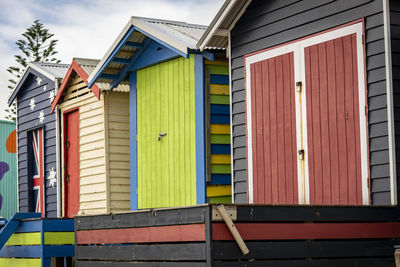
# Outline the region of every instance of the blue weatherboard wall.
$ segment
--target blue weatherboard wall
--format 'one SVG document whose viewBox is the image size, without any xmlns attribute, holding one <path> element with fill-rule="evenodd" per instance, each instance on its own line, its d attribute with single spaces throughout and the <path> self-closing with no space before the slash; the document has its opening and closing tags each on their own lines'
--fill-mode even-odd
<svg viewBox="0 0 400 267">
<path fill-rule="evenodd" d="M 55 90 L 55 82 L 36 71 L 30 68 L 21 81 L 23 82 L 17 96 L 17 121 L 18 143 L 18 165 L 19 187 L 19 212 L 25 212 L 34 211 L 33 201 L 29 196 L 29 190 L 31 190 L 28 185 L 28 140 L 27 136 L 29 131 L 43 126 L 44 131 L 44 168 L 45 190 L 45 217 L 57 217 L 57 184 L 50 185 L 50 176 L 54 176 L 57 171 L 56 156 L 56 113 L 51 114 L 51 91 Z M 39 116 L 42 111 L 44 114 L 44 119 L 41 124 Z M 33 109 L 32 110 L 30 104 L 32 99 L 35 100 Z M 39 77 L 42 81 L 38 84 L 36 77 Z M 51 172 L 53 169 L 55 173 Z"/>
</svg>

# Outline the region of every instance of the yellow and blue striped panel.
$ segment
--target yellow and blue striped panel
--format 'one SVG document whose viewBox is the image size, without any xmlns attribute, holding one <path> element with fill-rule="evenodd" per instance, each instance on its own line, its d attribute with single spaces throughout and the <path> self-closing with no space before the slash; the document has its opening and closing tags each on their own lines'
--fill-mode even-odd
<svg viewBox="0 0 400 267">
<path fill-rule="evenodd" d="M 210 133 L 211 161 L 209 165 L 211 174 L 211 181 L 207 186 L 207 199 L 209 203 L 232 203 L 231 194 L 231 150 L 230 146 L 231 141 L 230 130 L 230 107 L 229 84 L 229 67 L 227 62 L 215 60 L 217 61 L 205 61 L 210 84 L 209 85 L 210 129 Z"/>
</svg>

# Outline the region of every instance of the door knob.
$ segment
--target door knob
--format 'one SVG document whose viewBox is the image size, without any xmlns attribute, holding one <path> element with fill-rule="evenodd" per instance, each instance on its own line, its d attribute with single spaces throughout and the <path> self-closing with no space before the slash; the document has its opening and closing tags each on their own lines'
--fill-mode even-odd
<svg viewBox="0 0 400 267">
<path fill-rule="evenodd" d="M 167 135 L 167 133 L 165 132 L 160 132 L 158 137 L 157 140 L 159 141 Z"/>
</svg>

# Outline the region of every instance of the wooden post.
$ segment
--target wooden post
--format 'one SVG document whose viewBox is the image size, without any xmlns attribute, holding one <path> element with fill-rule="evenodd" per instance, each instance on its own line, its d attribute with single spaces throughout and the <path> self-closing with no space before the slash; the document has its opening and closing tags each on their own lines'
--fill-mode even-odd
<svg viewBox="0 0 400 267">
<path fill-rule="evenodd" d="M 400 267 L 400 248 L 396 248 L 395 253 L 395 257 L 396 267 Z"/>
<path fill-rule="evenodd" d="M 244 242 L 240 234 L 235 226 L 233 222 L 227 213 L 225 207 L 222 205 L 221 205 L 217 207 L 217 208 L 225 222 L 227 226 L 235 240 L 244 255 L 245 255 L 249 253 L 249 249 L 248 248 Z"/>
</svg>

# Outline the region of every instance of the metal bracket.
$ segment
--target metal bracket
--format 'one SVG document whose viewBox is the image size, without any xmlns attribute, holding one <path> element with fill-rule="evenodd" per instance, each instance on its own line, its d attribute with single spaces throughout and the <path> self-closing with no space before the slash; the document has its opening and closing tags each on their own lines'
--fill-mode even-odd
<svg viewBox="0 0 400 267">
<path fill-rule="evenodd" d="M 158 137 L 157 140 L 159 141 L 167 135 L 167 133 L 165 132 L 160 132 Z"/>
<path fill-rule="evenodd" d="M 296 92 L 297 92 L 301 93 L 302 91 L 302 86 L 303 86 L 301 81 L 297 81 L 299 82 L 296 82 Z"/>
<path fill-rule="evenodd" d="M 237 211 L 236 206 L 224 206 L 226 211 L 228 215 L 231 219 L 232 221 L 236 221 L 237 219 Z M 212 206 L 212 221 L 222 221 L 224 220 L 221 215 L 219 211 L 217 206 Z"/>
</svg>

